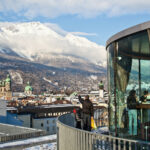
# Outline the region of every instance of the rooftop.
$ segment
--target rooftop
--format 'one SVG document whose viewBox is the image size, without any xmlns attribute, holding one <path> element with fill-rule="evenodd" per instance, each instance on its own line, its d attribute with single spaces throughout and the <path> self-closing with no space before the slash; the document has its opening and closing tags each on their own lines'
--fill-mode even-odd
<svg viewBox="0 0 150 150">
<path fill-rule="evenodd" d="M 4 142 L 9 141 L 21 139 L 32 137 L 36 137 L 38 136 L 45 135 L 45 131 L 37 129 L 29 128 L 18 126 L 11 125 L 5 124 L 0 123 L 0 142 Z"/>
</svg>

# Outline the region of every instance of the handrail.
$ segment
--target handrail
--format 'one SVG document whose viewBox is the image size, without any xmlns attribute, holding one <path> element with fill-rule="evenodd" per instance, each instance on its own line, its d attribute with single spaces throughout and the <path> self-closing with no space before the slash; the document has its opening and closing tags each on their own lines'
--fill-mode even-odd
<svg viewBox="0 0 150 150">
<path fill-rule="evenodd" d="M 57 150 L 104 150 L 102 149 L 107 150 L 133 150 L 146 148 L 148 150 L 150 149 L 150 143 L 145 141 L 135 140 L 116 137 L 109 135 L 100 134 L 96 133 L 90 132 L 83 130 L 75 128 L 73 125 L 75 122 L 75 120 L 73 114 L 66 114 L 61 116 L 60 116 L 57 121 Z M 72 125 L 73 126 L 71 126 L 65 122 L 68 118 L 69 120 L 69 121 Z"/>
</svg>

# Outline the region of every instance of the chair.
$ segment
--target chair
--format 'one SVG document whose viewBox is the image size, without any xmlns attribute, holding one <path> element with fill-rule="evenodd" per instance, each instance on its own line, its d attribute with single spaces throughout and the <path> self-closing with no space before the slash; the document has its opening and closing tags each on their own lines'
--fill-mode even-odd
<svg viewBox="0 0 150 150">
<path fill-rule="evenodd" d="M 146 122 L 146 123 L 141 124 L 141 136 L 142 140 L 149 141 L 150 141 L 150 122 Z"/>
</svg>

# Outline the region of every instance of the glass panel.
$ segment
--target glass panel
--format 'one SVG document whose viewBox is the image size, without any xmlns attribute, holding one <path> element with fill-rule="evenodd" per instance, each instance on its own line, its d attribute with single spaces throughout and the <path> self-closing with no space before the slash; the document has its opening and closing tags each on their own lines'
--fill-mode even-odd
<svg viewBox="0 0 150 150">
<path fill-rule="evenodd" d="M 132 65 L 130 74 L 129 79 L 128 85 L 126 90 L 125 97 L 126 102 L 126 106 L 125 110 L 126 109 L 128 113 L 128 118 L 125 123 L 127 124 L 127 129 L 126 134 L 127 134 L 132 138 L 134 139 L 136 135 L 137 137 L 140 133 L 138 129 L 139 127 L 140 129 L 140 124 L 138 124 L 140 119 L 139 116 L 140 118 L 140 113 L 138 109 L 137 110 L 135 105 L 133 108 L 130 108 L 129 105 L 134 104 L 134 101 L 132 97 L 131 99 L 131 103 L 127 100 L 130 96 L 131 91 L 133 91 L 133 89 L 136 93 L 135 97 L 137 101 L 135 101 L 137 106 L 137 103 L 138 105 L 140 95 L 138 94 L 140 94 L 139 89 L 139 60 L 135 59 L 132 59 Z"/>
<path fill-rule="evenodd" d="M 123 56 L 122 53 L 121 54 L 119 49 L 118 51 L 117 63 L 117 67 L 116 82 L 117 82 L 116 87 L 116 92 L 117 108 L 117 121 L 118 135 L 122 137 L 127 131 L 126 116 L 123 116 L 126 106 L 126 89 L 129 81 L 129 77 L 131 70 L 132 59 L 131 58 L 127 56 Z"/>
<path fill-rule="evenodd" d="M 108 67 L 108 83 L 109 99 L 109 125 L 110 131 L 113 135 L 115 132 L 115 113 L 114 98 L 114 44 L 112 44 L 108 47 L 107 51 Z"/>
<path fill-rule="evenodd" d="M 148 60 L 142 60 L 140 61 L 141 69 L 141 90 L 143 96 L 143 92 L 146 90 L 150 92 L 150 61 Z"/>
<path fill-rule="evenodd" d="M 149 105 L 150 103 L 150 94 L 149 96 L 150 90 L 150 61 L 148 60 L 142 60 L 140 61 L 141 67 L 141 96 L 140 101 L 141 99 L 142 104 Z M 141 122 L 142 124 L 146 124 L 146 123 L 150 122 L 150 109 L 145 109 L 141 110 L 142 115 L 141 118 Z M 147 90 L 147 94 L 146 92 Z M 143 98 L 144 97 L 146 98 Z"/>
<path fill-rule="evenodd" d="M 140 57 L 144 57 L 145 55 L 146 59 L 149 55 L 150 56 L 149 40 L 148 36 L 147 31 L 144 31 L 137 33 L 133 35 L 131 35 L 118 41 L 118 47 L 124 55 L 131 56 L 138 59 Z"/>
<path fill-rule="evenodd" d="M 129 96 L 129 92 L 134 89 L 136 91 L 137 97 L 139 93 L 139 73 L 138 75 L 139 64 L 138 60 L 134 59 L 131 58 L 131 57 L 123 55 L 123 54 L 121 51 L 121 49 L 118 49 L 117 66 L 116 82 L 117 82 L 116 86 L 116 90 L 117 108 L 117 120 L 118 136 L 123 137 L 128 137 L 129 129 L 129 121 L 134 118 L 132 118 L 128 115 L 129 111 L 127 107 L 127 97 Z M 136 133 L 137 131 L 137 118 L 136 121 L 134 123 L 136 126 Z M 137 115 L 137 110 L 134 115 L 138 116 Z"/>
<path fill-rule="evenodd" d="M 147 31 L 144 31 L 137 33 L 121 39 L 115 42 L 118 44 L 118 49 L 116 59 L 114 59 L 114 44 L 111 44 L 108 48 L 107 53 L 108 51 L 108 76 L 109 100 L 109 119 L 110 131 L 114 133 L 115 136 L 115 113 L 114 96 L 114 92 L 116 92 L 116 100 L 117 104 L 116 109 L 117 114 L 116 118 L 117 122 L 117 130 L 118 136 L 128 138 L 147 140 L 150 141 L 150 93 L 150 78 L 150 50 L 149 45 L 150 45 Z M 116 75 L 114 80 L 114 65 L 117 70 L 115 72 Z M 150 32 L 148 29 L 149 36 L 150 38 Z M 116 60 L 116 62 L 113 61 Z"/>
</svg>

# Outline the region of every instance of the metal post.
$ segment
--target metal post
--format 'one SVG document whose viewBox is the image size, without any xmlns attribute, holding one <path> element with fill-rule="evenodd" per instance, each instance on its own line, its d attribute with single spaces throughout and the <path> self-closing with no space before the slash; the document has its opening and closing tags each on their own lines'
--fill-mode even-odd
<svg viewBox="0 0 150 150">
<path fill-rule="evenodd" d="M 139 99 L 140 101 L 141 93 L 141 60 L 139 59 L 138 63 L 139 61 L 139 74 L 138 79 L 139 77 L 138 81 L 139 79 Z"/>
<path fill-rule="evenodd" d="M 117 82 L 116 84 L 117 80 L 117 58 L 118 46 L 116 42 L 115 41 L 114 49 L 115 47 L 114 52 L 114 98 L 115 112 L 115 136 L 117 136 L 117 103 L 116 94 Z"/>
</svg>

